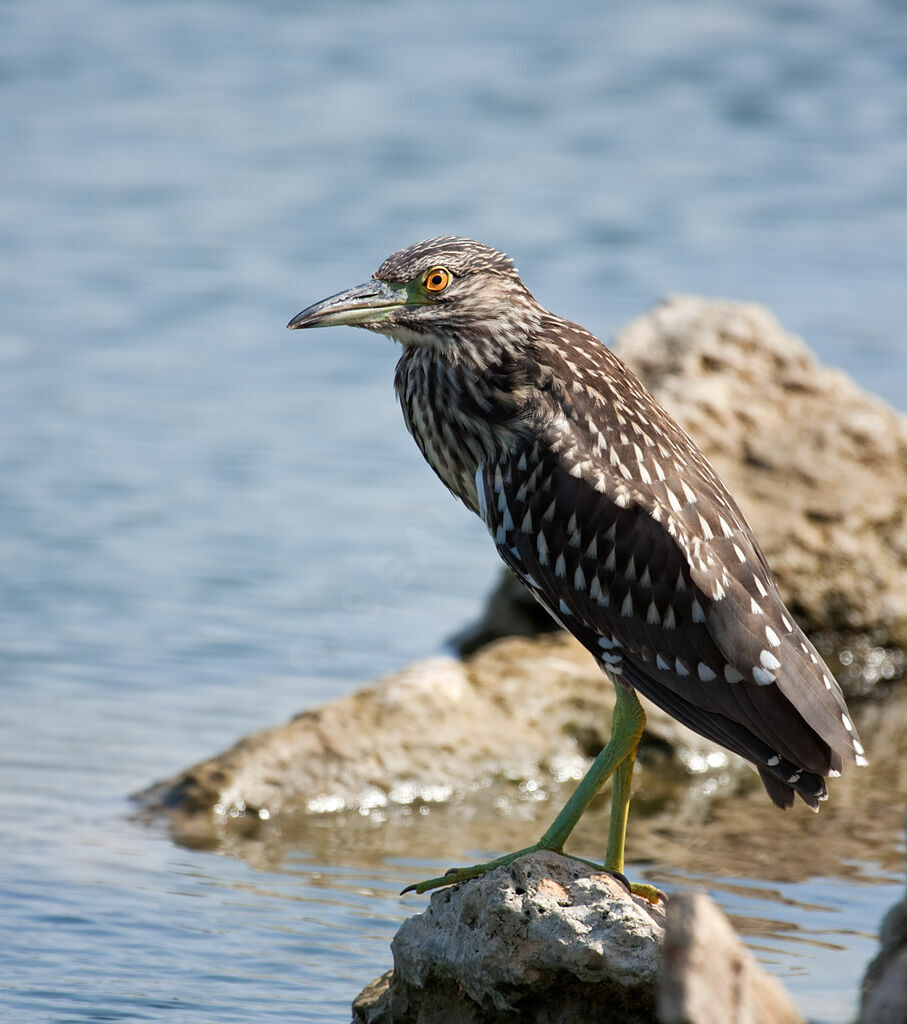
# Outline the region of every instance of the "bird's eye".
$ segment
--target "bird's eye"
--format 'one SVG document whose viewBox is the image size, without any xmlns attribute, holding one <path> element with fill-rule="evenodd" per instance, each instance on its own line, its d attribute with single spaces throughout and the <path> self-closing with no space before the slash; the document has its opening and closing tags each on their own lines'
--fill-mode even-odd
<svg viewBox="0 0 907 1024">
<path fill-rule="evenodd" d="M 446 268 L 440 267 L 435 267 L 428 272 L 424 280 L 424 284 L 427 290 L 433 292 L 440 292 L 447 288 L 451 280 L 451 274 Z"/>
</svg>

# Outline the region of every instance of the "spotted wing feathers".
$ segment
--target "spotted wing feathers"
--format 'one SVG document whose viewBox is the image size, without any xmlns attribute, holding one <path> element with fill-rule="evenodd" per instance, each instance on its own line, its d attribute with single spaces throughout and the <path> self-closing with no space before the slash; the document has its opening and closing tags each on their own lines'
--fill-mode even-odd
<svg viewBox="0 0 907 1024">
<path fill-rule="evenodd" d="M 836 684 L 814 649 L 785 610 L 763 556 L 737 508 L 704 458 L 632 377 L 612 403 L 603 400 L 603 382 L 560 395 L 530 439 L 512 446 L 506 456 L 482 466 L 477 479 L 482 515 L 504 560 L 549 611 L 597 657 L 605 671 L 632 686 L 686 725 L 754 762 L 774 802 L 788 807 L 796 791 L 813 808 L 826 796 L 824 777 L 840 771 L 843 757 L 860 760 L 863 754 Z M 583 380 L 574 363 L 570 376 Z"/>
</svg>

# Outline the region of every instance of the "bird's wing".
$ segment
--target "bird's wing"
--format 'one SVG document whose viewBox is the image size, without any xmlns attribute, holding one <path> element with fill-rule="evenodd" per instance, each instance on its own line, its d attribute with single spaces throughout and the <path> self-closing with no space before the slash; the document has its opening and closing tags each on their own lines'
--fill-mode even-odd
<svg viewBox="0 0 907 1024">
<path fill-rule="evenodd" d="M 574 406 L 574 415 L 553 417 L 533 439 L 517 443 L 498 461 L 485 464 L 477 476 L 481 513 L 504 560 L 554 616 L 598 658 L 606 670 L 623 679 L 692 728 L 752 760 L 762 773 L 794 785 L 803 771 L 821 776 L 841 769 L 841 754 L 860 756 L 839 689 L 806 638 L 785 611 L 762 554 L 732 499 L 692 442 L 680 451 L 664 452 L 634 440 L 630 426 L 617 424 L 605 444 L 593 418 Z M 807 802 L 816 801 L 820 780 L 803 780 Z M 668 457 L 682 468 L 684 484 L 666 473 Z M 646 409 L 648 430 L 662 440 Z"/>
</svg>

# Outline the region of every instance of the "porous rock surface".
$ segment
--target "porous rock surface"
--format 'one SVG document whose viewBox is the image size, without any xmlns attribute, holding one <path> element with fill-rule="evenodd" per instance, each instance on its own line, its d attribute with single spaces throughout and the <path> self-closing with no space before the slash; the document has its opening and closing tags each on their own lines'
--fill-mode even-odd
<svg viewBox="0 0 907 1024">
<path fill-rule="evenodd" d="M 353 1004 L 356 1024 L 518 1024 L 603 1024 L 620 1020 L 623 1024 L 650 1024 L 654 1021 L 656 981 L 665 914 L 664 907 L 630 895 L 618 881 L 606 874 L 589 874 L 589 867 L 556 854 L 538 852 L 468 883 L 435 893 L 426 912 L 406 920 L 392 942 L 394 971 L 378 989 L 370 987 Z"/>
<path fill-rule="evenodd" d="M 736 935 L 724 914 L 704 893 L 680 894 L 656 905 L 631 895 L 617 879 L 557 854 L 539 852 L 464 884 L 434 893 L 426 911 L 405 921 L 392 942 L 394 968 L 366 987 L 353 1003 L 353 1024 L 618 1024 L 802 1024 L 802 1019 L 780 982 L 764 973 Z"/>
</svg>

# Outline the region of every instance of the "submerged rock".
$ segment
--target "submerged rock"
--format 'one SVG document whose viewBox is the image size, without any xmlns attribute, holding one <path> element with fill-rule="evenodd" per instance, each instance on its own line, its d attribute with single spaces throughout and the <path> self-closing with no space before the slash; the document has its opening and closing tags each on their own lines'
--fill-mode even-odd
<svg viewBox="0 0 907 1024">
<path fill-rule="evenodd" d="M 820 365 L 802 340 L 784 331 L 768 309 L 750 304 L 677 295 L 620 331 L 614 348 L 704 451 L 740 504 L 768 558 L 786 602 L 809 634 L 822 634 L 824 651 L 848 691 L 855 693 L 903 673 L 907 627 L 907 418 L 860 388 L 841 371 Z M 519 586 L 510 577 L 493 596 L 482 620 L 457 638 L 464 649 L 473 650 L 485 639 L 511 632 L 529 634 L 534 620 Z"/>
<path fill-rule="evenodd" d="M 803 1024 L 782 985 L 761 970 L 734 932 L 726 917 L 705 894 L 681 895 L 655 906 L 630 894 L 620 882 L 581 863 L 552 853 L 535 853 L 470 882 L 434 893 L 428 910 L 405 921 L 392 942 L 394 968 L 369 985 L 352 1004 L 354 1024 L 551 1024 Z"/>
</svg>

